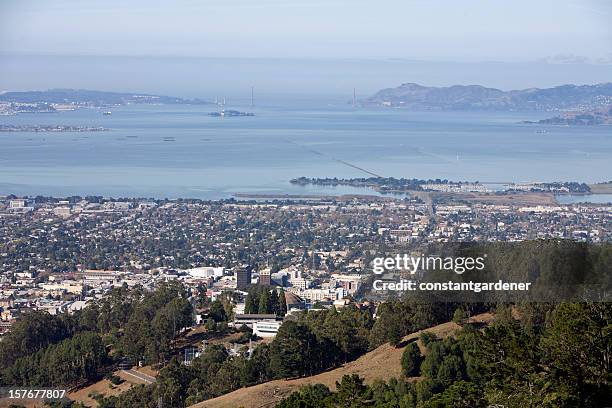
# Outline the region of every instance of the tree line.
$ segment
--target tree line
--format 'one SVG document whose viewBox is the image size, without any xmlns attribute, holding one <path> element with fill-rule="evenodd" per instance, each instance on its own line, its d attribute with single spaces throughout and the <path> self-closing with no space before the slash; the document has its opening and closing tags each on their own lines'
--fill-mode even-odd
<svg viewBox="0 0 612 408">
<path fill-rule="evenodd" d="M 267 286 L 254 285 L 248 288 L 245 303 L 245 314 L 275 314 L 278 316 L 284 316 L 287 312 L 287 307 L 284 290 L 282 288 L 278 291 Z"/>
<path fill-rule="evenodd" d="M 173 339 L 186 327 L 191 326 L 193 319 L 193 310 L 184 287 L 178 283 L 161 284 L 155 291 L 147 291 L 140 287 L 130 289 L 126 287 L 114 288 L 108 296 L 73 314 L 50 315 L 46 312 L 38 311 L 27 312 L 14 325 L 0 343 L 0 378 L 5 385 L 69 386 L 97 378 L 105 371 L 111 370 L 116 362 L 127 359 L 134 363 L 141 361 L 147 364 L 164 363 L 170 359 Z M 112 350 L 112 357 L 107 353 Z"/>
<path fill-rule="evenodd" d="M 424 331 L 418 342 L 411 342 L 405 347 L 401 361 L 404 378 L 393 378 L 387 382 L 376 381 L 366 386 L 358 375 L 345 376 L 337 384 L 334 393 L 322 384 L 311 385 L 294 392 L 277 406 L 281 408 L 359 407 L 412 408 L 437 408 L 456 407 L 483 408 L 493 406 L 522 407 L 606 407 L 612 394 L 610 358 L 612 350 L 611 334 L 612 322 L 612 305 L 608 303 L 565 303 L 557 306 L 528 304 L 514 309 L 521 315 L 520 321 L 513 318 L 510 308 L 500 306 L 495 323 L 481 330 L 467 324 L 454 336 L 439 340 L 435 334 Z"/>
<path fill-rule="evenodd" d="M 354 304 L 338 309 L 332 308 L 320 311 L 305 311 L 284 321 L 272 343 L 259 345 L 250 356 L 246 353 L 231 357 L 224 347 L 218 345 L 210 346 L 188 366 L 181 365 L 175 358 L 160 372 L 156 384 L 147 386 L 148 393 L 135 388 L 117 397 L 104 398 L 101 407 L 123 408 L 135 403 L 143 407 L 156 407 L 160 399 L 165 407 L 183 407 L 230 392 L 236 389 L 276 379 L 310 376 L 341 365 L 358 357 L 381 344 L 378 335 L 388 335 L 385 327 L 399 309 L 382 309 L 380 319 L 373 319 L 374 308 L 358 308 Z M 420 329 L 450 319 L 452 312 L 432 304 L 416 304 L 406 300 L 396 306 L 418 310 L 416 318 L 411 315 L 403 316 L 399 336 L 406 334 L 414 328 Z M 255 289 L 258 294 L 264 289 Z"/>
</svg>

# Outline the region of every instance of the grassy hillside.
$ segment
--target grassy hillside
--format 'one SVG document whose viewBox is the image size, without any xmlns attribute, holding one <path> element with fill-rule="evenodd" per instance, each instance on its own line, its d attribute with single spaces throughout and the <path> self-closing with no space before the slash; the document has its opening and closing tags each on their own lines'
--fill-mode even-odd
<svg viewBox="0 0 612 408">
<path fill-rule="evenodd" d="M 336 381 L 340 381 L 343 375 L 356 374 L 365 379 L 365 383 L 370 383 L 377 379 L 388 380 L 393 377 L 401 378 L 401 359 L 405 344 L 410 341 L 416 339 L 422 331 L 418 331 L 403 338 L 402 347 L 395 348 L 387 343 L 362 356 L 356 360 L 335 369 L 313 376 L 290 380 L 276 380 L 237 390 L 228 394 L 193 405 L 192 407 L 224 408 L 237 407 L 252 408 L 271 407 L 294 391 L 306 385 L 320 383 L 334 389 Z M 461 327 L 453 322 L 449 322 L 424 330 L 433 333 L 442 338 L 452 335 Z M 471 318 L 471 322 L 490 323 L 493 319 L 493 314 L 485 313 Z"/>
</svg>

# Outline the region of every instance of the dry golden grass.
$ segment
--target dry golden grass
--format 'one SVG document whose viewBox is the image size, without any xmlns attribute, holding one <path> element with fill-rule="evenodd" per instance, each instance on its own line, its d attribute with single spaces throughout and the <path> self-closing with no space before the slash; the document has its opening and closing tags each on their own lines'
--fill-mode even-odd
<svg viewBox="0 0 612 408">
<path fill-rule="evenodd" d="M 271 407 L 294 391 L 306 385 L 321 383 L 334 390 L 336 381 L 340 381 L 343 376 L 349 374 L 357 374 L 369 384 L 378 379 L 386 381 L 393 377 L 399 378 L 401 374 L 401 358 L 404 347 L 396 348 L 388 344 L 384 344 L 354 361 L 337 368 L 314 376 L 290 380 L 277 380 L 237 390 L 228 394 L 193 405 L 194 408 L 234 408 L 238 407 L 251 408 Z M 452 335 L 461 327 L 451 321 L 425 330 L 433 333 L 442 338 Z M 471 322 L 489 324 L 493 319 L 493 314 L 486 313 L 470 318 Z M 405 337 L 404 342 L 416 339 L 422 331 L 418 331 Z M 419 345 L 423 351 L 422 345 Z"/>
<path fill-rule="evenodd" d="M 11 405 L 15 405 L 22 406 L 26 408 L 40 408 L 44 406 L 42 402 L 34 400 L 10 400 L 7 398 L 3 398 L 1 399 L 0 400 L 0 408 L 7 408 L 11 406 Z"/>
<path fill-rule="evenodd" d="M 520 205 L 524 206 L 541 205 L 556 205 L 557 201 L 552 193 L 540 192 L 516 192 L 497 195 L 493 193 L 431 193 L 433 196 L 446 202 L 459 202 L 464 201 L 474 203 L 482 203 L 500 205 Z"/>
<path fill-rule="evenodd" d="M 68 396 L 71 400 L 81 402 L 85 405 L 91 407 L 95 407 L 99 404 L 89 395 L 98 394 L 106 397 L 118 395 L 132 387 L 136 382 L 131 379 L 128 381 L 126 377 L 121 377 L 127 380 L 113 389 L 110 388 L 111 381 L 104 379 L 88 386 L 71 393 Z M 119 371 L 115 373 L 119 375 Z"/>
<path fill-rule="evenodd" d="M 146 383 L 133 376 L 127 375 L 121 371 L 113 372 L 124 380 L 124 382 L 117 386 L 110 387 L 110 381 L 105 379 L 99 381 L 86 387 L 77 390 L 68 394 L 68 396 L 71 400 L 80 402 L 89 407 L 94 407 L 98 406 L 97 402 L 92 398 L 91 399 L 90 394 L 100 394 L 106 397 L 112 396 L 116 396 L 126 391 L 136 384 L 146 384 Z M 134 370 L 153 376 L 157 376 L 157 371 L 148 366 L 144 367 L 134 368 Z"/>
<path fill-rule="evenodd" d="M 600 183 L 594 184 L 589 185 L 590 189 L 593 194 L 611 194 L 612 192 L 612 182 L 605 183 L 604 181 L 604 183 Z"/>
</svg>

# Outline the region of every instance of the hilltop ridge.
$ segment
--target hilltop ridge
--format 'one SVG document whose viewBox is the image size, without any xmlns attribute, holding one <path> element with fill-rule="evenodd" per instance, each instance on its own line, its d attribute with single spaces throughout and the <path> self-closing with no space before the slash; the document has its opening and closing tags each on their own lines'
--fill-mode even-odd
<svg viewBox="0 0 612 408">
<path fill-rule="evenodd" d="M 50 104 L 74 104 L 79 105 L 102 106 L 132 104 L 204 104 L 209 103 L 199 99 L 186 99 L 175 97 L 144 93 L 136 93 L 116 92 L 82 89 L 57 88 L 56 89 L 29 91 L 11 91 L 0 93 L 0 102 L 14 103 L 35 104 L 43 103 Z"/>
<path fill-rule="evenodd" d="M 592 85 L 578 85 L 570 84 L 549 88 L 532 88 L 508 91 L 476 85 L 455 85 L 447 87 L 429 87 L 414 83 L 404 83 L 397 87 L 383 89 L 364 101 L 363 106 L 374 106 L 399 107 L 414 110 L 502 110 L 535 111 L 590 110 L 612 105 L 612 83 L 604 83 Z"/>
</svg>

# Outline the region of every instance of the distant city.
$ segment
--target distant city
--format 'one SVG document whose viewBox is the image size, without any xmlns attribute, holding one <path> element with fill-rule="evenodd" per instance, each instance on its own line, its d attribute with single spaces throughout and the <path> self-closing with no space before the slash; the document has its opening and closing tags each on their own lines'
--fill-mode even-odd
<svg viewBox="0 0 612 408">
<path fill-rule="evenodd" d="M 0 288 L 1 323 L 4 333 L 27 310 L 45 310 L 53 314 L 75 311 L 102 297 L 114 287 L 138 285 L 152 290 L 159 282 L 177 280 L 194 290 L 201 288 L 212 301 L 226 292 L 236 292 L 234 310 L 237 317 L 245 312 L 245 289 L 250 285 L 273 285 L 292 295 L 286 310 L 310 308 L 317 304 L 342 306 L 348 297 L 358 299 L 363 296 L 362 286 L 371 274 L 370 260 L 373 248 L 384 247 L 415 251 L 434 243 L 463 242 L 513 242 L 542 239 L 562 239 L 592 243 L 606 243 L 612 240 L 612 206 L 589 204 L 563 205 L 520 205 L 476 203 L 426 204 L 419 199 L 349 198 L 343 199 L 260 202 L 132 199 L 118 200 L 90 197 L 49 198 L 41 197 L 24 198 L 5 196 L 0 199 Z"/>
</svg>

